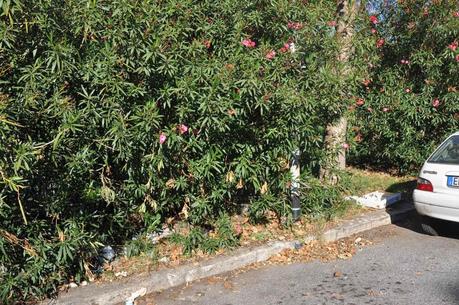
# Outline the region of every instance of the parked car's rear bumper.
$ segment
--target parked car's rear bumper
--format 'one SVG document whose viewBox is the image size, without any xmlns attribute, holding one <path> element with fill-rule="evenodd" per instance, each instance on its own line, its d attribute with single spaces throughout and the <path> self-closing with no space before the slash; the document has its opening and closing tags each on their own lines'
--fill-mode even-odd
<svg viewBox="0 0 459 305">
<path fill-rule="evenodd" d="M 416 209 L 419 214 L 424 215 L 435 218 L 447 220 L 457 222 L 459 222 L 459 197 L 452 195 L 427 192 L 423 191 L 415 190 L 413 194 L 414 203 Z"/>
</svg>

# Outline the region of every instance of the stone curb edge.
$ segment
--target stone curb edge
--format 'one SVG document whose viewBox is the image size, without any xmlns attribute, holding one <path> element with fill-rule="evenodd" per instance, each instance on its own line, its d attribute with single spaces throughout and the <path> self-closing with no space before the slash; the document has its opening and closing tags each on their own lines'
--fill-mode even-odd
<svg viewBox="0 0 459 305">
<path fill-rule="evenodd" d="M 235 270 L 255 263 L 264 261 L 286 249 L 292 249 L 297 241 L 277 241 L 253 248 L 244 248 L 237 250 L 230 254 L 218 257 L 199 263 L 181 266 L 177 268 L 163 270 L 146 275 L 135 277 L 129 277 L 112 283 L 94 284 L 73 289 L 65 294 L 61 294 L 57 299 L 42 301 L 40 305 L 76 305 L 86 304 L 97 305 L 114 304 L 123 302 L 134 292 L 143 287 L 147 288 L 147 294 L 178 286 L 197 280 Z M 395 222 L 404 218 L 406 214 L 415 208 L 410 204 L 402 204 L 399 208 L 387 211 L 383 210 L 374 211 L 344 222 L 337 226 L 324 232 L 319 238 L 326 242 L 331 242 L 368 230 Z M 302 242 L 308 243 L 317 238 L 313 236 L 307 236 Z"/>
</svg>

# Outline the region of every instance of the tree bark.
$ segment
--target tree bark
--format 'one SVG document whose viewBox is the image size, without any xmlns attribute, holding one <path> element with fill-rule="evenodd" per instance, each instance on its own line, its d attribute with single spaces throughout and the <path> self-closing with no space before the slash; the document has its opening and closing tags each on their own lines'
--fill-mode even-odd
<svg viewBox="0 0 459 305">
<path fill-rule="evenodd" d="M 360 0 L 338 0 L 336 14 L 337 18 L 336 33 L 335 33 L 339 48 L 338 53 L 336 58 L 340 65 L 335 71 L 339 77 L 345 80 L 349 74 L 352 68 L 349 61 L 354 51 L 353 44 L 354 24 L 360 5 Z M 347 116 L 345 112 L 343 115 L 326 127 L 325 142 L 326 158 L 320 169 L 320 177 L 323 181 L 327 181 L 335 185 L 338 181 L 338 177 L 335 170 L 345 170 L 346 162 L 346 150 L 344 146 L 346 142 L 347 126 Z M 347 92 L 342 92 L 341 95 L 344 101 Z"/>
</svg>

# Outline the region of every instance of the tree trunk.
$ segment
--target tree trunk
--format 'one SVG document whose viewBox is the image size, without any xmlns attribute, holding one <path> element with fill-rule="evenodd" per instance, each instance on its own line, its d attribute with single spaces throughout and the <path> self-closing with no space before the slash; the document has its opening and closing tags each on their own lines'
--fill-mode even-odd
<svg viewBox="0 0 459 305">
<path fill-rule="evenodd" d="M 359 9 L 360 4 L 360 0 L 338 0 L 336 13 L 337 17 L 336 33 L 336 37 L 339 47 L 337 59 L 341 64 L 336 70 L 337 75 L 345 80 L 349 74 L 352 68 L 350 65 L 349 60 L 354 51 L 352 40 L 353 39 L 355 19 Z M 347 125 L 347 117 L 345 112 L 334 122 L 327 126 L 326 130 L 325 141 L 326 158 L 320 169 L 320 178 L 324 181 L 328 181 L 333 184 L 338 183 L 338 177 L 335 170 L 341 170 L 345 169 L 346 163 L 346 149 L 344 145 L 346 141 Z M 347 92 L 342 92 L 341 95 L 344 101 Z"/>
</svg>

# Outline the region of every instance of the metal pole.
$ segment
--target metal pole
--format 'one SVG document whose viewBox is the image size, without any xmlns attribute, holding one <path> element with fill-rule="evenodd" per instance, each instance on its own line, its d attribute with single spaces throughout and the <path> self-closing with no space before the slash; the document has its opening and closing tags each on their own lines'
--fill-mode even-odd
<svg viewBox="0 0 459 305">
<path fill-rule="evenodd" d="M 296 149 L 293 153 L 291 166 L 290 171 L 292 177 L 291 188 L 291 201 L 292 217 L 294 221 L 298 220 L 300 218 L 301 214 L 300 189 L 299 191 L 300 185 L 300 166 L 299 162 L 300 154 L 300 150 Z"/>
<path fill-rule="evenodd" d="M 292 155 L 292 160 L 291 164 L 290 171 L 292 177 L 291 188 L 291 203 L 292 215 L 293 221 L 297 221 L 300 218 L 301 214 L 300 188 L 300 165 L 299 161 L 300 155 L 300 148 L 296 148 Z M 296 47 L 294 41 L 289 44 L 290 53 L 296 53 Z M 299 134 L 296 132 L 295 136 L 299 139 Z"/>
</svg>

